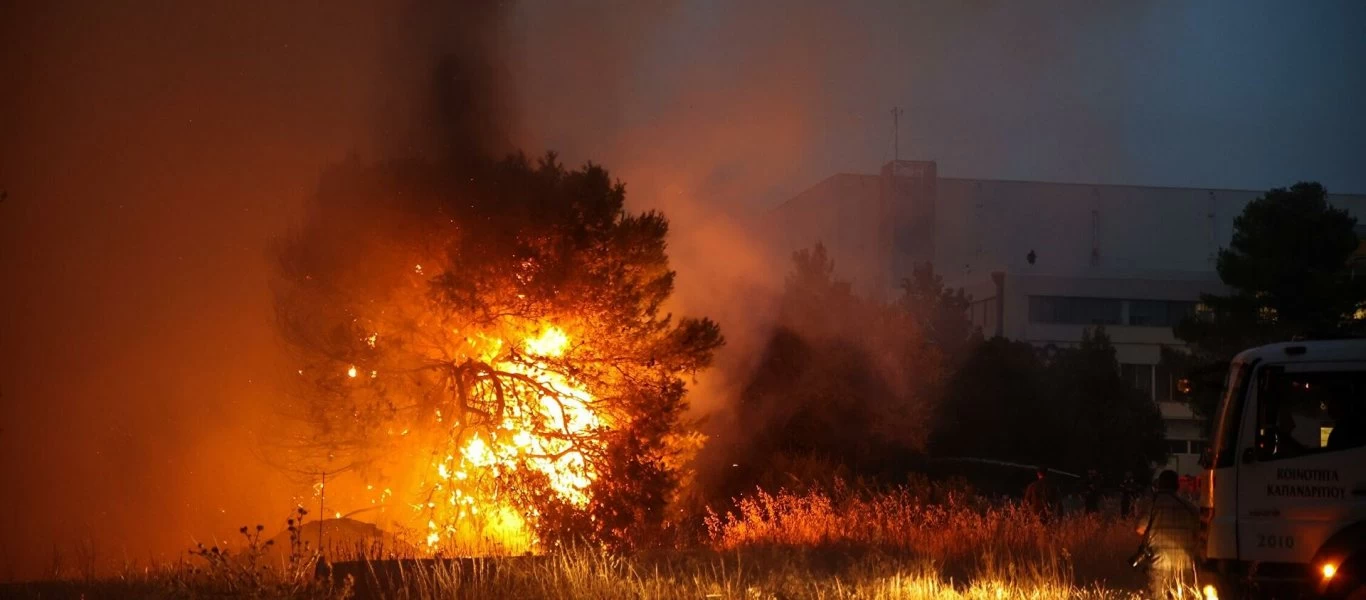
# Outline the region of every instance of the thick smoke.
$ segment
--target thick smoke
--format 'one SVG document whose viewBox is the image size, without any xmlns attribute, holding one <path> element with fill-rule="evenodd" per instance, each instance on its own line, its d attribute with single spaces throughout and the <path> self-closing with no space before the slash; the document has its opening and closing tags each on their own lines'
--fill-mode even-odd
<svg viewBox="0 0 1366 600">
<path fill-rule="evenodd" d="M 512 3 L 495 0 L 444 2 L 433 0 L 415 0 L 396 11 L 399 16 L 383 50 L 386 66 L 377 83 L 384 96 L 375 120 L 381 126 L 379 151 L 387 158 L 421 155 L 459 161 L 485 157 L 498 157 L 514 150 L 511 138 L 516 106 L 506 47 L 506 23 Z"/>
<path fill-rule="evenodd" d="M 0 185 L 8 192 L 0 208 L 0 277 L 5 281 L 0 327 L 0 536 L 0 580 L 99 571 L 174 559 L 196 541 L 231 540 L 243 523 L 278 527 L 295 503 L 308 500 L 311 490 L 274 466 L 261 442 L 268 423 L 280 413 L 278 376 L 287 360 L 274 331 L 267 252 L 272 239 L 291 227 L 326 166 L 347 156 L 474 155 L 507 150 L 512 119 L 506 65 L 495 46 L 504 9 L 498 4 L 336 4 L 323 11 L 289 3 L 164 3 L 129 8 L 94 3 L 6 5 L 3 26 Z"/>
</svg>

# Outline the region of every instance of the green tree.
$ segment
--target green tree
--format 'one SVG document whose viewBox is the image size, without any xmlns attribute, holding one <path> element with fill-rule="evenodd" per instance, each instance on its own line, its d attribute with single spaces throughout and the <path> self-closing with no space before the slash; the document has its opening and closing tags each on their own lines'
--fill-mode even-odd
<svg viewBox="0 0 1366 600">
<path fill-rule="evenodd" d="M 578 537 L 622 547 L 652 543 L 665 523 L 665 505 L 677 486 L 685 451 L 697 443 L 684 421 L 686 376 L 706 367 L 722 339 L 716 325 L 707 319 L 675 318 L 661 310 L 675 282 L 664 247 L 669 226 L 662 214 L 626 212 L 624 188 L 596 165 L 568 171 L 550 155 L 534 164 L 521 155 L 498 161 L 402 161 L 368 165 L 352 159 L 326 174 L 300 228 L 279 243 L 276 304 L 280 328 L 295 356 L 289 404 L 308 426 L 299 437 L 301 451 L 344 462 L 379 488 L 391 487 L 405 505 L 426 506 L 417 521 L 429 527 L 433 548 L 451 547 L 465 539 L 507 541 L 522 521 L 543 543 Z"/>
<path fill-rule="evenodd" d="M 1218 253 L 1217 272 L 1229 290 L 1228 294 L 1204 294 L 1201 299 L 1202 309 L 1174 327 L 1175 336 L 1187 344 L 1186 348 L 1164 350 L 1164 360 L 1191 384 L 1190 403 L 1198 414 L 1208 417 L 1216 407 L 1218 391 L 1227 362 L 1239 351 L 1259 345 L 1298 338 L 1335 337 L 1357 333 L 1362 326 L 1357 314 L 1366 302 L 1366 278 L 1356 276 L 1348 262 L 1360 243 L 1354 229 L 1357 221 L 1345 211 L 1329 205 L 1325 189 L 1320 184 L 1302 182 L 1288 188 L 1274 188 L 1250 203 L 1235 221 L 1231 245 Z"/>
</svg>

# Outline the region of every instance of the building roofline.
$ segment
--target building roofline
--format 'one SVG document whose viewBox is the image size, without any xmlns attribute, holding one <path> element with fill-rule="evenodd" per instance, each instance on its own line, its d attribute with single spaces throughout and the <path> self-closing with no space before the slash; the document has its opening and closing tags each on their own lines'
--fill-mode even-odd
<svg viewBox="0 0 1366 600">
<path fill-rule="evenodd" d="M 1101 188 L 1121 188 L 1139 190 L 1159 190 L 1196 192 L 1200 191 L 1220 193 L 1263 194 L 1269 190 L 1260 190 L 1236 188 L 1185 186 L 1153 185 L 1113 183 L 1094 183 L 1017 179 L 999 179 L 939 176 L 936 180 L 972 183 L 994 183 L 1071 186 Z M 774 211 L 782 209 L 801 197 L 833 179 L 844 177 L 869 178 L 880 178 L 881 174 L 843 172 L 838 172 L 819 180 L 801 191 L 769 209 Z M 1351 198 L 1366 201 L 1366 193 L 1335 192 L 1329 191 L 1328 198 Z"/>
<path fill-rule="evenodd" d="M 1091 183 L 1035 180 L 1013 179 L 996 179 L 940 176 L 938 180 L 958 181 L 980 183 L 1009 183 L 1043 185 L 1056 185 L 1094 187 L 1164 190 L 1224 192 L 1263 194 L 1271 189 L 1256 190 L 1250 189 L 1211 187 L 1154 185 L 1103 183 Z M 1366 199 L 1366 193 L 1358 193 L 1336 192 L 1329 191 L 1329 197 L 1353 197 Z"/>
<path fill-rule="evenodd" d="M 768 210 L 774 211 L 779 210 L 806 194 L 814 190 L 832 179 L 843 177 L 872 178 L 879 178 L 881 175 L 874 174 L 843 172 L 838 172 L 819 180 L 783 201 L 772 207 Z"/>
<path fill-rule="evenodd" d="M 960 287 L 990 280 L 991 273 L 998 272 L 1002 273 L 1007 277 L 1007 281 L 1020 279 L 1090 281 L 1114 280 L 1127 281 L 1155 281 L 1167 283 L 1186 283 L 1195 284 L 1206 283 L 1223 284 L 1214 268 L 1194 270 L 1188 269 L 1095 268 L 1077 271 L 1035 271 L 1015 265 L 1002 265 L 997 268 L 987 269 L 971 274 L 939 273 L 944 277 L 946 287 Z"/>
</svg>

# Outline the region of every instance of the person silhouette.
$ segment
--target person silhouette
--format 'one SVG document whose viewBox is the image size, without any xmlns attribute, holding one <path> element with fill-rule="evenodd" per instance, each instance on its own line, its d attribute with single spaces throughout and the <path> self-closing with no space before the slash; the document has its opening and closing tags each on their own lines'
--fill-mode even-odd
<svg viewBox="0 0 1366 600">
<path fill-rule="evenodd" d="M 1148 522 L 1140 531 L 1144 538 L 1140 546 L 1152 554 L 1153 560 L 1149 567 L 1149 588 L 1155 598 L 1184 597 L 1187 588 L 1194 584 L 1194 558 L 1196 554 L 1200 522 L 1198 510 L 1178 495 L 1179 479 L 1176 471 L 1164 470 L 1158 477 Z"/>
<path fill-rule="evenodd" d="M 1039 466 L 1036 470 L 1036 479 L 1025 488 L 1024 503 L 1027 508 L 1041 519 L 1046 521 L 1059 512 L 1060 500 L 1059 493 L 1049 478 L 1047 469 Z"/>
</svg>

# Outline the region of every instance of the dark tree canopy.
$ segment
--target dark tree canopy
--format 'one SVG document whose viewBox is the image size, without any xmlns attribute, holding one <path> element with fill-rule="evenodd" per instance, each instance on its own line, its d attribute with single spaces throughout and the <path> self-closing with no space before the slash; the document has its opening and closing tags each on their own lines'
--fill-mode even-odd
<svg viewBox="0 0 1366 600">
<path fill-rule="evenodd" d="M 1050 405 L 1043 366 L 1034 347 L 1027 343 L 993 337 L 974 347 L 948 381 L 944 401 L 937 406 L 930 448 L 935 455 L 943 457 L 964 457 L 1015 460 L 1031 463 L 1051 462 L 1057 459 L 1051 438 L 1055 435 L 1054 427 L 1046 426 L 1056 407 Z"/>
<path fill-rule="evenodd" d="M 1095 468 L 1115 481 L 1125 471 L 1146 472 L 1150 464 L 1160 464 L 1166 460 L 1165 427 L 1158 406 L 1121 376 L 1115 349 L 1103 328 L 1085 331 L 1078 346 L 1060 350 L 1047 367 L 1053 402 L 1059 404 L 1058 439 L 1066 443 L 1065 456 L 1058 462 L 1078 470 Z"/>
<path fill-rule="evenodd" d="M 938 405 L 931 447 L 936 456 L 984 458 L 1036 464 L 1079 472 L 1094 468 L 1115 481 L 1124 471 L 1143 472 L 1165 458 L 1164 426 L 1157 407 L 1120 376 L 1114 348 L 1103 330 L 1086 331 L 1079 346 L 1061 349 L 1047 362 L 1040 358 L 1039 351 L 1028 343 L 993 338 L 976 345 L 950 379 L 944 400 Z"/>
<path fill-rule="evenodd" d="M 903 281 L 900 303 L 925 333 L 927 340 L 948 357 L 958 357 L 969 344 L 975 332 L 968 316 L 971 299 L 962 289 L 953 290 L 944 286 L 943 278 L 934 272 L 932 263 L 928 262 L 915 266 L 911 277 Z"/>
<path fill-rule="evenodd" d="M 1296 338 L 1335 337 L 1360 333 L 1362 323 L 1357 314 L 1366 302 L 1366 278 L 1356 275 L 1348 262 L 1360 244 L 1354 229 L 1357 221 L 1345 211 L 1329 205 L 1325 189 L 1320 184 L 1300 182 L 1288 189 L 1275 187 L 1249 204 L 1235 221 L 1231 246 L 1220 251 L 1216 271 L 1229 290 L 1227 295 L 1207 294 L 1202 297 L 1202 310 L 1175 326 L 1175 335 L 1189 347 L 1164 351 L 1164 358 L 1193 383 L 1192 405 L 1201 415 L 1209 415 L 1217 401 L 1217 389 L 1222 379 L 1222 366 L 1239 351 L 1259 345 Z"/>
<path fill-rule="evenodd" d="M 707 366 L 721 339 L 716 324 L 704 319 L 674 319 L 660 309 L 674 288 L 665 248 L 667 221 L 658 213 L 631 214 L 624 209 L 625 190 L 597 165 L 567 171 L 550 155 L 534 164 L 523 157 L 455 164 L 413 160 L 368 165 L 352 160 L 327 173 L 300 229 L 280 243 L 276 302 L 281 331 L 296 355 L 297 385 L 290 405 L 310 425 L 298 444 L 303 450 L 355 468 L 363 478 L 384 478 L 403 502 L 426 502 L 433 542 L 444 544 L 458 537 L 492 538 L 521 521 L 544 541 L 578 537 L 620 545 L 647 543 L 664 522 L 664 506 L 676 486 L 689 433 L 680 419 L 686 407 L 684 377 Z"/>
<path fill-rule="evenodd" d="M 1249 312 L 1261 317 L 1259 323 L 1273 332 L 1313 335 L 1331 335 L 1355 326 L 1354 314 L 1366 298 L 1366 279 L 1355 277 L 1347 266 L 1348 259 L 1357 249 L 1356 220 L 1343 210 L 1328 205 L 1326 191 L 1318 183 L 1299 183 L 1288 189 L 1274 189 L 1250 203 L 1236 220 L 1230 247 L 1220 251 L 1217 268 L 1221 280 L 1234 291 L 1227 297 L 1208 295 L 1204 302 L 1217 312 Z"/>
<path fill-rule="evenodd" d="M 721 497 L 749 490 L 761 482 L 788 485 L 829 473 L 793 473 L 785 471 L 800 465 L 835 467 L 848 476 L 904 476 L 905 459 L 923 451 L 928 433 L 929 408 L 942 380 L 943 361 L 937 348 L 928 342 L 915 318 L 900 305 L 864 299 L 853 294 L 849 282 L 840 280 L 823 244 L 793 253 L 793 270 L 788 274 L 775 329 L 752 376 L 742 390 L 735 420 L 744 428 L 732 445 L 727 464 L 737 464 L 717 487 Z"/>
</svg>

